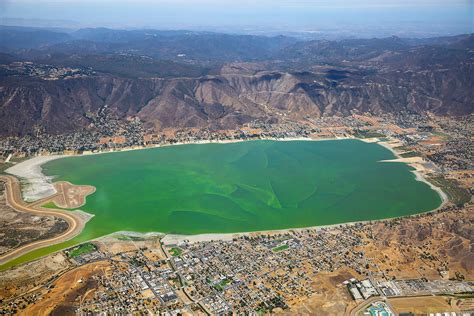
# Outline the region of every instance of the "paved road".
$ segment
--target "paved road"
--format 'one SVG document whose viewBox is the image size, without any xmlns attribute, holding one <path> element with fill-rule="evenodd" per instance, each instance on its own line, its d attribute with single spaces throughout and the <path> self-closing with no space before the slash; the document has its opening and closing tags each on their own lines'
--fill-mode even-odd
<svg viewBox="0 0 474 316">
<path fill-rule="evenodd" d="M 68 229 L 59 235 L 51 238 L 33 242 L 22 246 L 0 256 L 0 266 L 28 252 L 67 240 L 77 235 L 83 229 L 83 221 L 73 214 L 58 210 L 48 210 L 39 206 L 44 203 L 36 202 L 32 204 L 27 204 L 22 200 L 21 195 L 20 183 L 14 176 L 2 175 L 0 178 L 5 184 L 5 195 L 7 204 L 16 210 L 30 213 L 41 216 L 52 216 L 64 219 L 68 224 Z M 45 202 L 55 196 L 54 195 L 43 200 L 42 202 Z"/>
<path fill-rule="evenodd" d="M 384 299 L 379 296 L 377 296 L 375 297 L 369 298 L 369 299 L 362 302 L 358 305 L 352 309 L 349 315 L 351 316 L 355 316 L 359 314 L 365 307 L 377 301 L 385 301 Z"/>
</svg>

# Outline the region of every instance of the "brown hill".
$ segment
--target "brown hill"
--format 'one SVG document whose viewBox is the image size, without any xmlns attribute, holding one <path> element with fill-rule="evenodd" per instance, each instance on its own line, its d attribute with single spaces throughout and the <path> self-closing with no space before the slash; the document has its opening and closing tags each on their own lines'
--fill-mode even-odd
<svg viewBox="0 0 474 316">
<path fill-rule="evenodd" d="M 254 119 L 298 120 L 306 116 L 317 117 L 324 115 L 348 115 L 354 111 L 368 112 L 376 114 L 406 110 L 422 113 L 429 111 L 439 114 L 460 115 L 472 113 L 474 108 L 473 74 L 474 70 L 473 35 L 419 41 L 396 38 L 362 40 L 293 42 L 284 38 L 233 37 L 214 34 L 165 34 L 166 43 L 174 43 L 177 52 L 185 48 L 191 51 L 204 39 L 204 43 L 219 47 L 232 61 L 212 62 L 181 57 L 171 61 L 138 54 L 117 52 L 93 55 L 85 54 L 54 54 L 55 44 L 39 50 L 16 50 L 0 55 L 0 135 L 26 135 L 40 129 L 53 134 L 73 131 L 88 127 L 99 109 L 107 105 L 110 112 L 122 119 L 137 115 L 149 128 L 190 127 L 232 128 Z M 131 48 L 142 46 L 121 42 L 123 36 L 146 36 L 142 34 L 87 31 L 88 36 L 111 37 L 120 45 Z M 271 51 L 266 50 L 259 61 L 252 60 L 243 52 L 249 44 L 255 50 L 270 43 Z M 231 54 L 227 43 L 232 42 L 243 50 L 237 57 Z M 14 62 L 28 57 L 33 62 Z M 63 44 L 78 48 L 74 41 Z"/>
<path fill-rule="evenodd" d="M 461 75 L 459 70 L 443 70 L 399 73 L 391 72 L 367 76 L 349 72 L 337 75 L 333 72 L 297 74 L 274 72 L 260 72 L 254 75 L 229 74 L 196 78 L 146 79 L 131 79 L 108 76 L 94 76 L 61 80 L 44 80 L 7 77 L 0 81 L 2 89 L 0 96 L 0 135 L 23 135 L 31 132 L 38 126 L 53 134 L 80 129 L 89 125 L 88 114 L 93 114 L 105 105 L 120 118 L 138 116 L 149 127 L 159 128 L 170 127 L 211 127 L 232 128 L 257 118 L 282 118 L 299 119 L 307 115 L 318 117 L 322 115 L 348 115 L 354 110 L 377 113 L 403 110 L 432 111 L 441 114 L 463 114 L 473 110 L 468 107 L 474 98 L 473 90 L 469 89 L 470 79 Z M 472 72 L 472 65 L 467 65 L 466 73 Z"/>
</svg>

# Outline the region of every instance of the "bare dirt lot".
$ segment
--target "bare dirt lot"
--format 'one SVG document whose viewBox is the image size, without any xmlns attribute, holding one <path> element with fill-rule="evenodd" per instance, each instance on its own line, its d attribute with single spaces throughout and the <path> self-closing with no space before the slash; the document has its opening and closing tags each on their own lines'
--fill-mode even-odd
<svg viewBox="0 0 474 316">
<path fill-rule="evenodd" d="M 97 286 L 96 282 L 92 277 L 95 275 L 101 275 L 109 268 L 109 264 L 106 262 L 96 262 L 96 263 L 85 265 L 68 272 L 62 276 L 55 282 L 51 290 L 36 304 L 31 305 L 27 308 L 19 313 L 19 315 L 75 315 L 74 303 L 77 301 L 83 300 L 87 297 L 92 295 L 94 290 Z"/>
<path fill-rule="evenodd" d="M 5 271 L 0 271 L 0 299 L 5 300 L 9 299 L 21 293 L 24 293 L 39 286 L 45 285 L 48 281 L 53 279 L 55 275 L 59 274 L 70 268 L 71 264 L 62 253 L 58 253 L 45 257 L 35 261 L 27 263 Z"/>
<path fill-rule="evenodd" d="M 422 297 L 400 298 L 389 299 L 390 303 L 397 313 L 406 313 L 410 312 L 414 314 L 419 314 L 440 313 L 450 311 L 458 312 L 467 310 L 470 308 L 466 304 L 474 304 L 474 299 L 460 299 L 449 297 L 436 297 L 430 296 L 428 297 Z"/>
<path fill-rule="evenodd" d="M 95 192 L 95 188 L 93 186 L 83 185 L 74 185 L 68 182 L 61 182 L 63 181 L 54 183 L 54 185 L 58 193 L 52 200 L 58 207 L 63 208 L 71 209 L 78 208 L 84 205 L 86 200 L 87 196 Z"/>
<path fill-rule="evenodd" d="M 68 229 L 68 223 L 63 219 L 52 216 L 42 216 L 18 211 L 8 205 L 6 201 L 4 183 L 0 181 L 0 255 L 8 252 L 14 249 L 31 242 L 43 239 L 47 239 L 59 235 Z"/>
<path fill-rule="evenodd" d="M 342 282 L 353 277 L 360 278 L 360 275 L 354 271 L 345 269 L 330 273 L 325 272 L 319 273 L 313 280 L 313 285 L 316 290 L 316 294 L 309 298 L 294 306 L 283 314 L 291 315 L 343 315 L 348 313 L 357 304 L 353 300 Z"/>
</svg>

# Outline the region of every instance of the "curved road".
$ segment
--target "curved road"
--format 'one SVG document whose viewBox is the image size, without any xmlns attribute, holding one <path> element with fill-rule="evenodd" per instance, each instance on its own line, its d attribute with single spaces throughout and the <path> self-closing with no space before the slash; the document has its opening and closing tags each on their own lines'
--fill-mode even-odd
<svg viewBox="0 0 474 316">
<path fill-rule="evenodd" d="M 20 183 L 15 177 L 6 175 L 0 175 L 0 181 L 5 181 L 5 195 L 8 206 L 9 205 L 16 210 L 30 213 L 41 216 L 52 216 L 60 218 L 64 220 L 68 223 L 68 229 L 61 234 L 48 239 L 36 241 L 22 246 L 0 256 L 0 266 L 24 254 L 33 250 L 68 240 L 77 235 L 82 229 L 85 222 L 73 214 L 60 211 L 48 210 L 40 207 L 43 203 L 55 196 L 55 195 L 49 197 L 31 204 L 24 203 L 21 197 Z"/>
</svg>

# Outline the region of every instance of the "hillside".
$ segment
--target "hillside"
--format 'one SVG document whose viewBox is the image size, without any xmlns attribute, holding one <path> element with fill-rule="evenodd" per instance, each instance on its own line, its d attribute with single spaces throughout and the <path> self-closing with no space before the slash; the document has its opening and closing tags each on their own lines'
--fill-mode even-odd
<svg viewBox="0 0 474 316">
<path fill-rule="evenodd" d="M 472 113 L 474 108 L 473 76 L 474 70 L 473 35 L 417 41 L 397 38 L 337 41 L 298 41 L 282 37 L 239 36 L 208 33 L 164 32 L 155 34 L 113 32 L 106 29 L 91 29 L 54 37 L 54 43 L 40 43 L 34 48 L 15 49 L 13 44 L 0 55 L 0 135 L 22 136 L 40 129 L 52 134 L 58 134 L 88 127 L 93 116 L 106 105 L 120 119 L 135 116 L 141 119 L 147 128 L 188 127 L 233 128 L 254 119 L 271 120 L 299 120 L 307 116 L 349 115 L 354 111 L 377 114 L 407 110 L 421 113 L 429 111 L 437 114 L 460 115 Z M 21 44 L 29 31 L 21 30 L 23 36 L 17 46 Z M 213 51 L 205 56 L 199 52 Z M 3 33 L 16 31 L 2 29 Z M 107 47 L 106 52 L 99 47 Z"/>
</svg>

